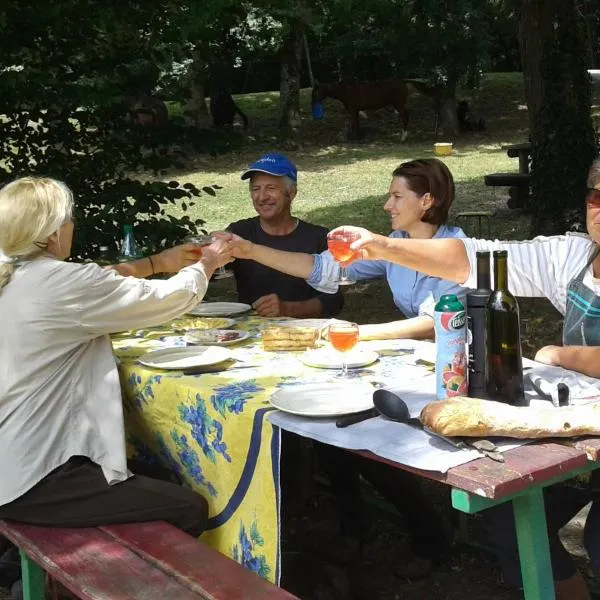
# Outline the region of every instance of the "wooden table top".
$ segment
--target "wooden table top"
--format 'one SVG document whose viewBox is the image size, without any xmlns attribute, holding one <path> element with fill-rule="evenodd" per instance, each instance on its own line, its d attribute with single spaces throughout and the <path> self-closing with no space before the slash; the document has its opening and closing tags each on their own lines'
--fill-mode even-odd
<svg viewBox="0 0 600 600">
<path fill-rule="evenodd" d="M 539 484 L 586 466 L 590 460 L 597 461 L 600 456 L 600 438 L 584 438 L 576 441 L 570 440 L 552 440 L 530 443 L 508 451 L 504 453 L 505 463 L 500 463 L 485 457 L 452 468 L 445 474 L 437 472 L 414 469 L 381 458 L 367 452 L 361 452 L 364 456 L 381 461 L 480 496 L 492 499 L 496 499 L 517 493 L 534 484 Z"/>
</svg>

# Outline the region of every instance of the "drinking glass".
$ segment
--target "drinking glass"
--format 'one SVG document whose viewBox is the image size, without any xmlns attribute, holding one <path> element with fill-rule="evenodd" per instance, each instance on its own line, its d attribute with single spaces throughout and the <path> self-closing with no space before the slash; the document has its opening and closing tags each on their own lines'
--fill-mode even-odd
<svg viewBox="0 0 600 600">
<path fill-rule="evenodd" d="M 332 232 L 330 232 L 327 237 L 328 249 L 336 261 L 343 264 L 355 256 L 355 251 L 350 248 L 351 243 L 355 241 L 359 238 L 359 234 L 342 229 Z M 340 285 L 348 285 L 356 282 L 347 276 L 347 268 L 342 264 L 340 266 L 340 276 L 337 282 Z"/>
<path fill-rule="evenodd" d="M 215 272 L 213 276 L 214 280 L 218 280 L 231 277 L 234 275 L 233 271 L 227 269 L 223 266 L 220 266 Z M 216 241 L 215 232 L 212 232 L 208 234 L 210 236 L 211 242 Z"/>
<path fill-rule="evenodd" d="M 331 344 L 337 351 L 341 353 L 342 361 L 342 370 L 336 375 L 339 377 L 346 377 L 348 372 L 346 357 L 346 353 L 356 346 L 359 338 L 359 328 L 357 324 L 352 322 L 337 322 L 329 325 L 328 332 L 328 338 Z"/>
</svg>

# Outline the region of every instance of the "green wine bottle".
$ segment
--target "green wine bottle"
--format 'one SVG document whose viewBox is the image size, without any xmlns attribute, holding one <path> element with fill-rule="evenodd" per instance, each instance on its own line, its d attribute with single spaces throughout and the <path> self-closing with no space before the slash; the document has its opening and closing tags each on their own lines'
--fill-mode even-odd
<svg viewBox="0 0 600 600">
<path fill-rule="evenodd" d="M 517 300 L 508 290 L 507 257 L 507 251 L 494 251 L 493 255 L 494 263 L 494 290 L 490 295 L 487 305 L 488 343 L 488 379 L 487 390 L 490 399 L 513 405 L 524 405 L 524 389 L 523 385 L 519 311 Z"/>
</svg>

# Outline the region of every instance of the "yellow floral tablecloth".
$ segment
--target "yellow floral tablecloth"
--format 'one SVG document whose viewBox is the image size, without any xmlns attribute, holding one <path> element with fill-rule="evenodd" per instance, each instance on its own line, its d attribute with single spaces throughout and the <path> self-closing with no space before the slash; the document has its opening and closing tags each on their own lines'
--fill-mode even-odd
<svg viewBox="0 0 600 600">
<path fill-rule="evenodd" d="M 258 332 L 269 320 L 253 316 L 237 318 L 236 327 L 251 332 L 248 339 L 230 347 L 234 358 L 256 366 L 187 376 L 180 371 L 155 370 L 141 365 L 136 359 L 145 352 L 167 346 L 185 344 L 181 335 L 171 327 L 157 328 L 113 336 L 113 346 L 120 363 L 129 457 L 152 463 L 159 463 L 177 473 L 186 484 L 206 497 L 209 503 L 210 521 L 201 539 L 268 580 L 278 583 L 280 574 L 279 473 L 280 433 L 265 417 L 271 409 L 268 399 L 278 387 L 299 382 L 331 380 L 335 374 L 329 370 L 306 367 L 298 359 L 298 353 L 263 352 Z M 358 377 L 386 376 L 380 364 L 371 368 L 360 369 L 352 375 Z M 386 369 L 394 369 L 392 349 L 387 354 Z"/>
</svg>

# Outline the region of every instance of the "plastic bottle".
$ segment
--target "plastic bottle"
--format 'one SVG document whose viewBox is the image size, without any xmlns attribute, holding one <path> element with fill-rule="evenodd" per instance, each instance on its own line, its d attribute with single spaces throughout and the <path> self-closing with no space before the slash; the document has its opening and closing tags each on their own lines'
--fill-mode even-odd
<svg viewBox="0 0 600 600">
<path fill-rule="evenodd" d="M 467 394 L 466 351 L 466 315 L 464 306 L 453 293 L 441 296 L 435 307 L 434 321 L 436 340 L 436 399 L 442 399 Z"/>
<path fill-rule="evenodd" d="M 476 253 L 477 261 L 477 289 L 469 291 L 466 298 L 467 310 L 468 371 L 468 395 L 472 397 L 487 398 L 488 368 L 487 345 L 487 304 L 491 293 L 490 272 L 490 251 L 481 251 Z"/>
<path fill-rule="evenodd" d="M 118 258 L 119 262 L 126 262 L 136 260 L 142 258 L 143 256 L 134 237 L 132 225 L 126 224 L 128 225 L 124 225 L 124 235 Z"/>
<path fill-rule="evenodd" d="M 524 401 L 524 391 L 522 369 L 519 310 L 517 300 L 508 290 L 507 251 L 494 251 L 494 289 L 489 298 L 487 306 L 488 330 L 488 350 L 489 372 L 488 395 L 490 399 L 514 405 L 522 405 Z"/>
</svg>

